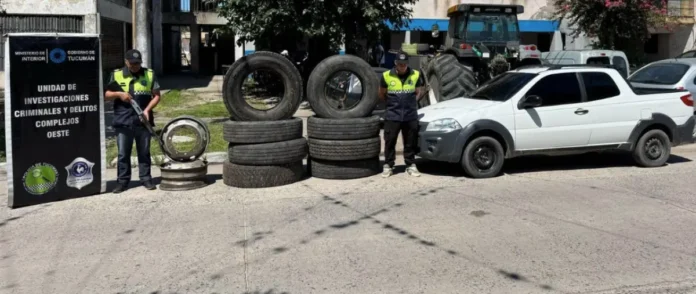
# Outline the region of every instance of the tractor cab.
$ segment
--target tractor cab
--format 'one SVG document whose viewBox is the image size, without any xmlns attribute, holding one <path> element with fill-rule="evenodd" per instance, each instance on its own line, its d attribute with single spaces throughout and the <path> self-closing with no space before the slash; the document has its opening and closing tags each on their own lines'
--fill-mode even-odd
<svg viewBox="0 0 696 294">
<path fill-rule="evenodd" d="M 481 73 L 485 76 L 494 76 L 498 74 L 523 65 L 540 63 L 540 57 L 541 53 L 535 45 L 521 45 L 518 19 L 517 15 L 524 12 L 524 7 L 519 5 L 467 4 L 460 4 L 448 8 L 449 27 L 448 36 L 445 42 L 445 51 L 455 55 L 459 60 L 477 73 Z"/>
</svg>

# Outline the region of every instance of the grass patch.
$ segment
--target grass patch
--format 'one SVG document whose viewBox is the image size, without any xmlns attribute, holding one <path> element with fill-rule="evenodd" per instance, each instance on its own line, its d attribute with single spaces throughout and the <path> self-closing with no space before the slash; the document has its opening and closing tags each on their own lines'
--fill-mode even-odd
<svg viewBox="0 0 696 294">
<path fill-rule="evenodd" d="M 208 118 L 225 117 L 230 117 L 227 109 L 222 101 L 218 101 L 197 105 L 187 109 L 173 109 L 167 112 L 160 113 L 161 116 L 173 118 L 183 115 L 190 115 L 196 117 Z"/>
<path fill-rule="evenodd" d="M 203 93 L 175 89 L 163 94 L 160 102 L 154 110 L 156 119 L 158 117 L 172 118 L 183 115 L 190 115 L 196 117 L 230 117 L 220 95 L 219 94 Z"/>
<path fill-rule="evenodd" d="M 222 131 L 222 122 L 217 122 L 213 123 L 208 123 L 208 127 L 210 131 L 210 141 L 206 150 L 206 153 L 213 152 L 222 152 L 227 151 L 228 143 L 223 140 Z M 106 141 L 107 152 L 106 150 L 107 164 L 109 166 L 113 159 L 118 157 L 118 149 L 116 143 L 116 138 L 111 138 Z M 156 140 L 153 138 L 151 141 L 150 151 L 152 156 L 163 155 Z M 135 148 L 133 145 L 133 150 L 131 154 L 132 158 L 137 156 Z M 184 144 L 186 143 L 181 143 L 177 145 L 181 149 L 185 149 Z"/>
</svg>

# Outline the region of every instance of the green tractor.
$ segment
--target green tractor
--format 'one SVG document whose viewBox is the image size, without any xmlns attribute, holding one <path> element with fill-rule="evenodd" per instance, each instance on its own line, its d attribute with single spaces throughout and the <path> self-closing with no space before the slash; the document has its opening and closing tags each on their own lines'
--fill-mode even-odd
<svg viewBox="0 0 696 294">
<path fill-rule="evenodd" d="M 448 9 L 449 27 L 444 47 L 437 56 L 430 61 L 425 71 L 430 90 L 430 99 L 426 103 L 430 104 L 468 95 L 479 86 L 494 77 L 502 73 L 521 66 L 536 64 L 541 64 L 541 54 L 536 45 L 520 45 L 519 25 L 517 15 L 524 12 L 524 7 L 519 5 L 466 4 L 454 5 Z"/>
</svg>

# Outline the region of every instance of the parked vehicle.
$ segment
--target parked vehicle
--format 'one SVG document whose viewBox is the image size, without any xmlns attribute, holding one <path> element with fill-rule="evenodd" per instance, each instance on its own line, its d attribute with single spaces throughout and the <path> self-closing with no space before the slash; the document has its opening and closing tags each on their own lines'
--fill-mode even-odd
<svg viewBox="0 0 696 294">
<path fill-rule="evenodd" d="M 505 159 L 531 154 L 556 155 L 584 153 L 592 151 L 623 150 L 631 152 L 637 164 L 646 167 L 656 167 L 665 164 L 670 155 L 672 146 L 694 142 L 693 133 L 696 123 L 692 110 L 694 103 L 692 96 L 688 91 L 675 89 L 654 89 L 646 90 L 633 88 L 615 69 L 596 66 L 558 65 L 540 65 L 521 68 L 501 74 L 466 97 L 444 101 L 420 110 L 419 157 L 435 161 L 458 162 L 468 175 L 475 178 L 493 177 L 501 172 Z"/>
<path fill-rule="evenodd" d="M 449 27 L 442 53 L 433 58 L 423 72 L 426 76 L 428 85 L 432 88 L 433 102 L 440 102 L 464 96 L 472 92 L 479 86 L 497 75 L 522 66 L 533 64 L 541 64 L 540 52 L 535 44 L 523 44 L 521 40 L 517 15 L 524 13 L 524 6 L 520 5 L 486 4 L 473 3 L 453 5 L 448 9 Z"/>
<path fill-rule="evenodd" d="M 593 65 L 610 65 L 616 69 L 625 78 L 629 76 L 630 72 L 628 60 L 624 52 L 611 50 L 565 50 L 561 51 L 553 51 L 541 53 L 541 57 L 544 63 L 548 64 L 565 65 L 580 65 L 584 64 Z"/>
<path fill-rule="evenodd" d="M 675 58 L 679 59 L 682 58 L 696 58 L 696 50 L 690 50 L 676 56 Z"/>
<path fill-rule="evenodd" d="M 682 59 L 668 59 L 655 62 L 648 64 L 631 75 L 628 79 L 632 86 L 640 88 L 651 89 L 669 89 L 688 90 L 692 95 L 696 95 L 696 58 L 686 58 Z M 696 113 L 696 108 L 693 109 Z"/>
</svg>

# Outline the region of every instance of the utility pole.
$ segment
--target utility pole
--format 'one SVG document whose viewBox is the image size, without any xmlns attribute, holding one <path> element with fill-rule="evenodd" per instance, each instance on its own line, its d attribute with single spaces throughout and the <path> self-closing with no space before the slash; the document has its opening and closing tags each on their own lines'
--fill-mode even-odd
<svg viewBox="0 0 696 294">
<path fill-rule="evenodd" d="M 145 67 L 151 67 L 150 51 L 151 53 L 149 22 L 148 15 L 149 9 L 148 4 L 149 0 L 133 0 L 133 25 L 134 47 L 142 53 L 142 65 Z"/>
</svg>

